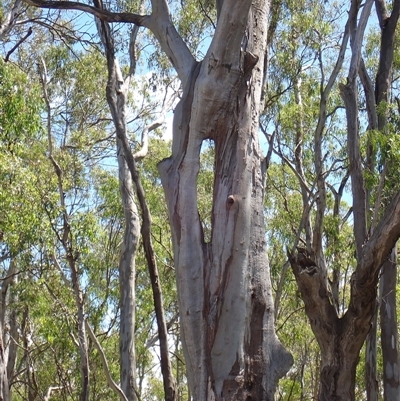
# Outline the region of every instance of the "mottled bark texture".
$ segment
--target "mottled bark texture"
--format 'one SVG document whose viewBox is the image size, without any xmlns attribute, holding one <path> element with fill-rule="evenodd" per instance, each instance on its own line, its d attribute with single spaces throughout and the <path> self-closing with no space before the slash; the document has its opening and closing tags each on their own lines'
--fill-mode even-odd
<svg viewBox="0 0 400 401">
<path fill-rule="evenodd" d="M 124 236 L 119 263 L 120 301 L 120 371 L 121 389 L 129 400 L 136 400 L 136 364 L 134 334 L 135 330 L 135 309 L 136 305 L 135 294 L 135 275 L 136 271 L 135 258 L 139 239 L 140 223 L 134 193 L 132 178 L 127 164 L 126 157 L 120 136 L 126 136 L 126 106 L 127 88 L 123 86 L 124 82 L 112 48 L 111 54 L 107 54 L 109 74 L 107 89 L 107 99 L 117 133 L 117 144 L 118 166 L 121 198 L 124 211 Z M 111 36 L 105 34 L 110 31 L 106 23 L 102 23 L 104 28 L 103 34 L 106 38 L 102 42 L 111 46 L 112 40 Z"/>
<path fill-rule="evenodd" d="M 203 61 L 198 64 L 173 25 L 166 0 L 151 0 L 152 13 L 145 16 L 129 13 L 112 13 L 103 9 L 76 2 L 33 0 L 25 0 L 32 5 L 45 8 L 74 9 L 88 12 L 105 21 L 130 22 L 150 29 L 176 70 L 183 87 L 183 95 L 174 113 L 172 157 L 159 164 L 168 207 L 173 239 L 183 343 L 191 393 L 195 400 L 273 400 L 277 380 L 286 373 L 292 364 L 292 357 L 279 342 L 275 333 L 272 294 L 266 251 L 263 213 L 264 181 L 265 168 L 258 140 L 259 113 L 262 86 L 264 81 L 264 65 L 268 30 L 269 0 L 218 0 L 218 21 L 214 37 Z M 212 237 L 210 243 L 205 244 L 198 213 L 196 180 L 199 169 L 201 145 L 206 138 L 215 142 L 215 172 L 212 213 Z M 121 88 L 116 88 L 116 94 L 121 93 Z"/>
<path fill-rule="evenodd" d="M 193 63 L 191 72 L 185 83 L 183 96 L 174 113 L 172 156 L 160 163 L 159 167 L 166 196 L 172 230 L 181 320 L 181 329 L 190 389 L 194 400 L 273 400 L 277 380 L 286 373 L 292 362 L 292 358 L 279 342 L 275 334 L 272 295 L 266 251 L 263 212 L 263 160 L 258 141 L 259 103 L 263 78 L 263 64 L 266 40 L 269 3 L 264 1 L 223 1 L 215 36 L 202 63 Z M 212 234 L 210 243 L 205 243 L 197 207 L 197 192 L 196 181 L 199 169 L 201 144 L 207 138 L 215 142 L 215 170 L 212 215 Z"/>
</svg>

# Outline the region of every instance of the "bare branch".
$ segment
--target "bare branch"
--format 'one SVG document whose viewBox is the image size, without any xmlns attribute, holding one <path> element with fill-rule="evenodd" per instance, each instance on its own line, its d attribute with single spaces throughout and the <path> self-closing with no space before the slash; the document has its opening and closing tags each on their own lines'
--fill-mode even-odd
<svg viewBox="0 0 400 401">
<path fill-rule="evenodd" d="M 185 85 L 196 62 L 187 45 L 177 31 L 171 20 L 168 6 L 166 0 L 152 0 L 152 14 L 147 26 L 153 33 L 157 39 L 161 47 L 166 54 L 176 70 L 183 85 Z"/>
<path fill-rule="evenodd" d="M 119 396 L 122 401 L 128 401 L 128 400 L 121 388 L 113 379 L 111 375 L 107 360 L 102 347 L 94 333 L 90 325 L 85 318 L 85 323 L 86 329 L 90 337 L 93 342 L 95 347 L 99 353 L 101 358 L 105 374 L 106 374 L 107 381 L 111 389 Z M 136 394 L 139 400 L 141 400 L 137 393 L 137 390 L 135 389 Z"/>
<path fill-rule="evenodd" d="M 147 340 L 145 345 L 146 349 L 148 349 L 154 346 L 155 344 L 159 339 L 159 334 L 157 333 Z M 169 330 L 176 321 L 177 323 L 179 316 L 179 312 L 178 312 L 168 321 L 167 326 L 167 330 Z"/>
<path fill-rule="evenodd" d="M 168 88 L 165 94 L 162 110 L 158 119 L 149 124 L 145 126 L 142 132 L 142 137 L 141 142 L 142 148 L 133 155 L 135 160 L 139 160 L 143 158 L 147 155 L 148 151 L 149 143 L 149 138 L 148 136 L 150 132 L 156 129 L 162 125 L 165 121 L 165 116 L 166 112 L 175 100 L 175 95 L 166 103 L 165 99 L 167 95 Z"/>
<path fill-rule="evenodd" d="M 141 15 L 132 13 L 116 13 L 78 2 L 71 1 L 35 0 L 25 0 L 23 1 L 32 6 L 47 9 L 76 10 L 86 12 L 99 18 L 107 22 L 120 22 L 133 23 L 139 26 L 147 27 L 150 17 L 145 15 Z"/>
<path fill-rule="evenodd" d="M 64 388 L 64 386 L 50 386 L 47 391 L 46 395 L 44 396 L 43 401 L 49 401 L 51 396 L 51 393 L 56 390 L 60 390 Z"/>
<path fill-rule="evenodd" d="M 356 30 L 355 35 L 352 42 L 352 56 L 349 70 L 348 79 L 351 83 L 355 82 L 359 70 L 361 55 L 361 51 L 364 34 L 365 30 L 371 11 L 374 0 L 366 0 L 360 16 Z"/>
<path fill-rule="evenodd" d="M 391 251 L 391 250 L 400 236 L 400 190 L 393 198 L 391 203 L 386 210 L 386 211 L 372 235 L 364 247 L 360 264 L 360 271 L 365 272 L 369 269 L 373 271 L 379 269 Z"/>
<path fill-rule="evenodd" d="M 7 62 L 9 59 L 9 58 L 14 51 L 32 34 L 32 27 L 29 27 L 28 31 L 25 36 L 23 36 L 7 54 L 3 61 Z"/>
<path fill-rule="evenodd" d="M 111 12 L 102 8 L 72 1 L 36 0 L 24 0 L 27 4 L 41 8 L 53 9 L 76 10 L 86 12 L 106 22 L 121 22 L 130 23 L 150 29 L 155 36 L 176 70 L 183 84 L 185 84 L 189 76 L 195 61 L 194 57 L 177 31 L 171 20 L 167 4 L 165 1 L 152 1 L 153 9 L 151 15 L 143 15 L 125 12 L 121 13 L 117 12 Z"/>
<path fill-rule="evenodd" d="M 22 0 L 16 0 L 13 6 L 3 19 L 2 23 L 0 25 L 0 38 L 4 37 L 12 29 L 15 24 L 16 26 L 16 19 L 22 5 Z"/>
</svg>

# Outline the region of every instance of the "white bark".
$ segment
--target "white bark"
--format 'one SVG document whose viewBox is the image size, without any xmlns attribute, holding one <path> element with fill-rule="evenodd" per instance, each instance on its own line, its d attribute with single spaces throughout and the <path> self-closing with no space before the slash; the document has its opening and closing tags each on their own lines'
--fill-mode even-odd
<svg viewBox="0 0 400 401">
<path fill-rule="evenodd" d="M 102 21 L 101 26 L 103 30 L 99 29 L 99 34 L 102 38 L 107 54 L 109 73 L 107 88 L 107 99 L 117 133 L 117 158 L 121 198 L 124 210 L 125 226 L 123 243 L 120 256 L 119 265 L 120 299 L 120 371 L 121 387 L 126 397 L 130 400 L 136 399 L 136 377 L 135 334 L 135 310 L 136 306 L 135 291 L 135 279 L 136 269 L 135 260 L 140 232 L 140 225 L 137 207 L 135 200 L 132 177 L 128 167 L 120 135 L 126 135 L 126 100 L 128 92 L 130 77 L 124 80 L 118 63 L 114 56 L 114 50 L 111 44 L 113 39 L 110 34 L 108 25 Z"/>
</svg>

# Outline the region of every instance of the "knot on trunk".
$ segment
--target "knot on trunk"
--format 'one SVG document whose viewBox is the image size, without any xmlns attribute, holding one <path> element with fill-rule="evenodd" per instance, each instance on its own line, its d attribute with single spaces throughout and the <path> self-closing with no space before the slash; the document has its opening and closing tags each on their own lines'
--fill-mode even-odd
<svg viewBox="0 0 400 401">
<path fill-rule="evenodd" d="M 226 202 L 228 207 L 232 206 L 236 201 L 236 200 L 234 195 L 230 195 L 230 197 L 229 195 Z"/>
</svg>

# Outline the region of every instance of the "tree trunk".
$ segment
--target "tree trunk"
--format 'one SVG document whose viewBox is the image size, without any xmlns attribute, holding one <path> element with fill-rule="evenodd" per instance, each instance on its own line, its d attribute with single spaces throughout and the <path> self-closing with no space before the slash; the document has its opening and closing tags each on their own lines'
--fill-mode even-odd
<svg viewBox="0 0 400 401">
<path fill-rule="evenodd" d="M 17 311 L 14 306 L 17 305 L 18 299 L 17 293 L 13 290 L 13 286 L 17 283 L 18 279 L 14 258 L 11 258 L 9 262 L 9 267 L 5 274 L 6 278 L 2 281 L 1 290 L 0 315 L 1 332 L 2 338 L 3 356 L 6 366 L 6 371 L 5 376 L 7 383 L 7 388 L 9 382 L 11 382 L 13 377 L 17 356 L 18 347 L 20 333 L 17 320 Z M 7 393 L 9 398 L 11 399 L 11 388 Z"/>
<path fill-rule="evenodd" d="M 400 235 L 400 192 L 398 192 L 386 210 L 379 224 L 362 249 L 362 253 L 356 269 L 351 278 L 351 296 L 348 309 L 344 315 L 339 318 L 335 308 L 331 301 L 324 273 L 314 260 L 304 254 L 288 255 L 299 288 L 312 329 L 319 344 L 322 353 L 321 368 L 321 382 L 319 396 L 319 401 L 351 401 L 355 399 L 354 390 L 356 368 L 360 350 L 370 328 L 376 305 L 377 285 L 381 266 Z"/>
<path fill-rule="evenodd" d="M 381 340 L 383 363 L 383 388 L 385 401 L 398 401 L 400 397 L 399 356 L 398 349 L 398 332 L 397 323 L 396 300 L 397 264 L 397 246 L 392 250 L 391 257 L 383 264 L 383 273 L 381 277 L 381 287 L 382 297 L 380 309 L 381 333 Z"/>
<path fill-rule="evenodd" d="M 8 381 L 7 372 L 6 368 L 7 362 L 5 358 L 5 349 L 3 339 L 3 329 L 4 328 L 0 327 L 0 401 L 10 401 L 9 385 Z"/>
<path fill-rule="evenodd" d="M 332 302 L 323 270 L 313 263 L 311 258 L 304 259 L 304 255 L 289 255 L 290 260 L 295 277 L 305 305 L 305 309 L 312 328 L 321 350 L 320 385 L 318 400 L 323 401 L 349 401 L 355 399 L 355 384 L 356 368 L 359 358 L 359 353 L 369 329 L 374 308 L 374 304 L 369 297 L 369 302 L 362 311 L 355 313 L 359 306 L 350 308 L 342 318 L 338 317 L 336 308 Z M 366 295 L 373 297 L 374 286 L 366 288 Z"/>
<path fill-rule="evenodd" d="M 136 399 L 135 389 L 136 387 L 136 368 L 135 345 L 134 339 L 135 331 L 135 309 L 136 305 L 135 298 L 135 260 L 139 237 L 139 231 L 140 223 L 136 204 L 134 200 L 134 191 L 130 172 L 125 159 L 121 141 L 117 138 L 117 147 L 119 174 L 120 190 L 122 202 L 124 210 L 125 224 L 124 236 L 119 263 L 120 304 L 120 373 L 121 387 L 127 399 L 131 401 Z"/>
<path fill-rule="evenodd" d="M 127 399 L 131 401 L 136 399 L 136 366 L 135 343 L 135 310 L 136 306 L 135 281 L 136 268 L 135 261 L 139 240 L 140 224 L 132 178 L 128 165 L 126 153 L 121 138 L 126 136 L 126 103 L 130 81 L 130 77 L 124 82 L 118 62 L 115 57 L 114 38 L 107 23 L 96 18 L 96 22 L 98 33 L 105 50 L 108 69 L 108 81 L 106 91 L 107 100 L 117 134 L 117 155 L 120 190 L 121 198 L 124 211 L 125 227 L 122 247 L 119 262 L 120 304 L 120 336 L 119 340 L 120 358 L 120 374 L 121 388 Z M 102 1 L 94 1 L 95 7 L 102 8 Z"/>
<path fill-rule="evenodd" d="M 83 293 L 80 282 L 80 276 L 78 272 L 78 268 L 75 257 L 72 254 L 71 248 L 66 247 L 67 253 L 67 258 L 71 273 L 71 283 L 74 294 L 77 311 L 78 341 L 80 356 L 81 380 L 81 388 L 80 401 L 89 401 L 90 382 L 89 373 L 88 343 L 87 339 L 85 323 L 85 310 Z"/>
<path fill-rule="evenodd" d="M 367 397 L 367 401 L 378 401 L 378 395 L 379 387 L 378 389 L 377 370 L 377 315 L 377 311 L 376 309 L 372 322 L 371 327 L 366 339 L 366 345 L 365 368 L 365 378 Z"/>
<path fill-rule="evenodd" d="M 277 382 L 289 369 L 292 359 L 279 342 L 275 334 L 272 295 L 266 252 L 263 213 L 263 161 L 258 141 L 258 121 L 269 4 L 263 1 L 247 1 L 239 2 L 224 0 L 215 37 L 203 62 L 195 65 L 184 89 L 184 94 L 174 113 L 172 157 L 161 162 L 159 166 L 167 201 L 172 232 L 180 311 L 182 336 L 190 390 L 194 400 L 273 400 Z M 215 172 L 212 217 L 212 234 L 210 243 L 205 244 L 197 207 L 196 179 L 199 170 L 201 145 L 204 139 L 212 139 L 215 144 Z"/>
</svg>

